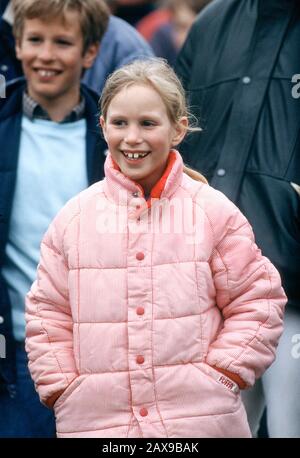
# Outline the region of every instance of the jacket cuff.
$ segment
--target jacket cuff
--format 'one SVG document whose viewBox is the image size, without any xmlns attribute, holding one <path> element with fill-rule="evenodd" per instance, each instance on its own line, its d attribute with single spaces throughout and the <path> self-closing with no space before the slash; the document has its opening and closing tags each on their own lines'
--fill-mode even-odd
<svg viewBox="0 0 300 458">
<path fill-rule="evenodd" d="M 212 366 L 214 369 L 223 374 L 229 378 L 237 384 L 241 390 L 245 389 L 247 386 L 246 382 L 237 374 L 227 370 L 214 366 Z"/>
<path fill-rule="evenodd" d="M 55 393 L 47 399 L 44 403 L 47 407 L 51 409 L 54 405 L 57 400 L 62 394 L 65 390 L 60 390 L 60 391 Z"/>
</svg>

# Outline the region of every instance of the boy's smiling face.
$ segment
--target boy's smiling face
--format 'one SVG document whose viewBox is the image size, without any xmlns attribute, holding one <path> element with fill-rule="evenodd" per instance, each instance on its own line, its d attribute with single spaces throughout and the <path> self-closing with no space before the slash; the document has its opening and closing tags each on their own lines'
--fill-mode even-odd
<svg viewBox="0 0 300 458">
<path fill-rule="evenodd" d="M 30 19 L 25 19 L 22 37 L 16 43 L 17 56 L 22 62 L 24 72 L 27 82 L 28 94 L 46 109 L 50 105 L 57 104 L 73 107 L 79 102 L 79 89 L 82 70 L 91 67 L 99 47 L 94 43 L 83 54 L 83 40 L 79 17 L 79 13 L 75 11 L 68 11 L 64 18 L 55 18 L 46 21 L 38 18 Z"/>
</svg>

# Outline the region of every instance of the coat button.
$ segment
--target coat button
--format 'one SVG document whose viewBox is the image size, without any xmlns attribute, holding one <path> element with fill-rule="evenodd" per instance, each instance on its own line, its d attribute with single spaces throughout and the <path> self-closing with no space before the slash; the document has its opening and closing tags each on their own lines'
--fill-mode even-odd
<svg viewBox="0 0 300 458">
<path fill-rule="evenodd" d="M 136 259 L 140 261 L 144 260 L 145 256 L 144 253 L 140 252 L 136 254 Z"/>
<path fill-rule="evenodd" d="M 4 319 L 3 316 L 0 316 L 0 324 L 3 324 L 4 323 Z"/>
<path fill-rule="evenodd" d="M 143 307 L 138 307 L 136 310 L 137 315 L 144 315 L 145 311 Z"/>
<path fill-rule="evenodd" d="M 243 84 L 250 84 L 251 82 L 251 78 L 248 76 L 244 76 L 242 79 Z"/>
<path fill-rule="evenodd" d="M 221 168 L 217 170 L 217 175 L 220 177 L 222 177 L 226 175 L 226 173 L 225 169 Z"/>
<path fill-rule="evenodd" d="M 145 408 L 141 408 L 140 410 L 140 414 L 142 417 L 146 417 L 148 414 L 148 410 Z"/>
<path fill-rule="evenodd" d="M 143 364 L 145 360 L 143 356 L 142 355 L 138 355 L 136 358 L 136 362 L 139 364 Z"/>
</svg>

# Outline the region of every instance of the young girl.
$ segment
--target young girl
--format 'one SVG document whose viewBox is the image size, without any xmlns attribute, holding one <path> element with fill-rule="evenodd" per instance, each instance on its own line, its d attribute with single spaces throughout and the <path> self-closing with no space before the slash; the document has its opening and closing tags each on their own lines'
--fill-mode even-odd
<svg viewBox="0 0 300 458">
<path fill-rule="evenodd" d="M 43 240 L 37 280 L 27 297 L 27 346 L 30 370 L 42 402 L 55 410 L 58 437 L 249 437 L 250 433 L 239 390 L 251 386 L 273 361 L 282 326 L 283 311 L 286 300 L 277 271 L 255 245 L 251 227 L 239 210 L 221 193 L 211 188 L 201 176 L 184 168 L 180 154 L 174 148 L 181 142 L 189 128 L 183 89 L 173 71 L 161 60 L 137 61 L 116 71 L 108 80 L 101 98 L 101 126 L 110 150 L 105 165 L 105 178 L 70 201 L 55 218 Z"/>
</svg>

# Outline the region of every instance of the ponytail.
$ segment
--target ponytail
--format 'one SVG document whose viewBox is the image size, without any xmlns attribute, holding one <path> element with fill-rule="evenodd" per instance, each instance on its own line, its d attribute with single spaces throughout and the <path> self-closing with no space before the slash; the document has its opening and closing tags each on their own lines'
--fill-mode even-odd
<svg viewBox="0 0 300 458">
<path fill-rule="evenodd" d="M 183 172 L 189 176 L 191 178 L 195 180 L 203 183 L 208 184 L 208 182 L 204 176 L 198 172 L 184 165 L 183 168 Z"/>
</svg>

